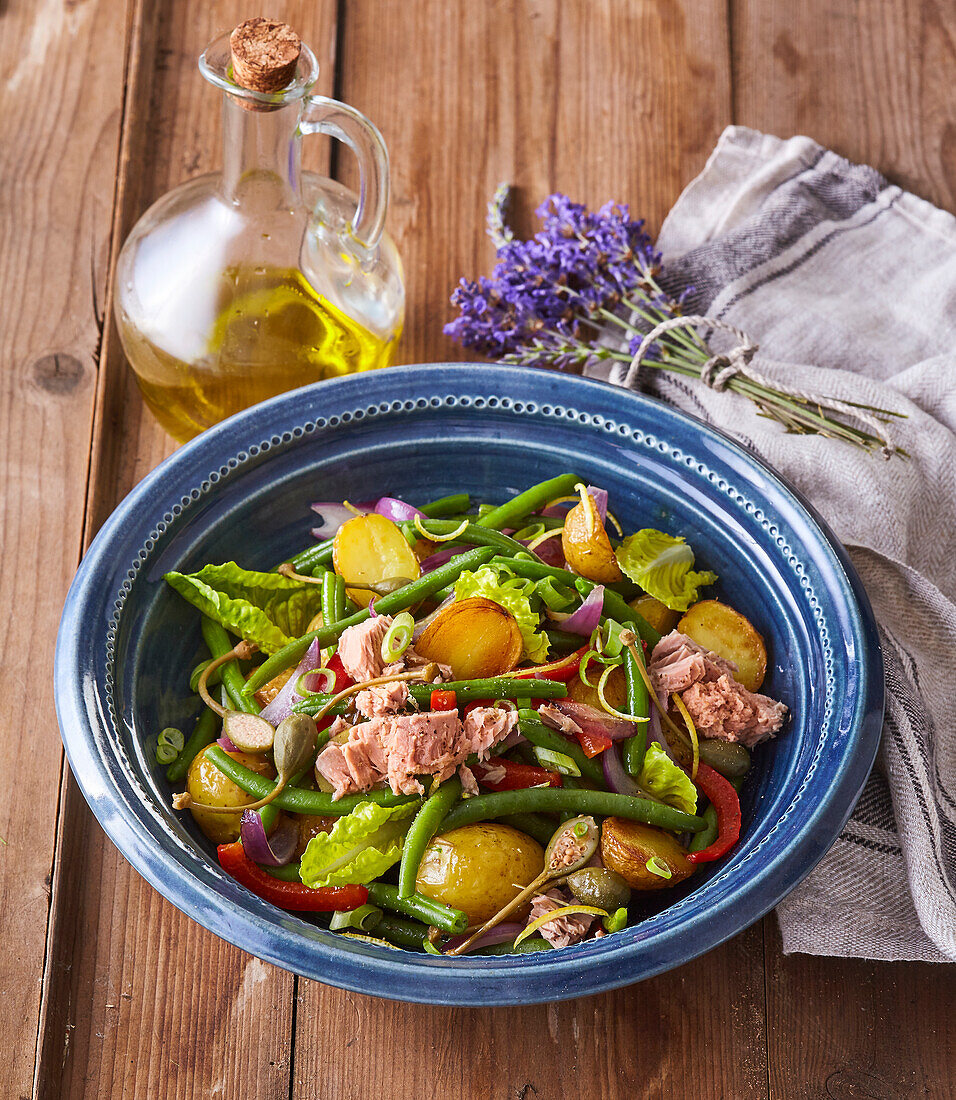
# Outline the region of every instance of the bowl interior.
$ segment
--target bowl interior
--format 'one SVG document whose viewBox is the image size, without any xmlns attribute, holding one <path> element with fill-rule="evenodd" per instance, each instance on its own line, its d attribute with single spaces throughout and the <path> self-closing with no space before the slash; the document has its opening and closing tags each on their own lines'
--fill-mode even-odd
<svg viewBox="0 0 956 1100">
<path fill-rule="evenodd" d="M 651 401 L 596 384 L 531 372 L 433 367 L 390 371 L 383 377 L 401 397 L 370 404 L 356 379 L 299 391 L 241 415 L 180 451 L 125 503 L 91 549 L 63 621 L 73 643 L 57 657 L 79 665 L 85 698 L 62 730 L 76 774 L 105 826 L 134 865 L 187 912 L 254 952 L 312 977 L 382 994 L 421 1000 L 507 1002 L 569 996 L 634 980 L 684 960 L 734 933 L 775 903 L 828 847 L 852 805 L 872 757 L 874 696 L 871 628 L 838 551 L 796 500 L 769 472 L 719 435 Z M 277 913 L 219 873 L 213 852 L 187 816 L 170 811 L 168 785 L 153 759 L 156 733 L 167 724 L 188 728 L 197 711 L 186 680 L 203 653 L 197 614 L 163 582 L 163 573 L 231 560 L 252 568 L 270 568 L 311 542 L 309 502 L 395 495 L 417 504 L 462 489 L 478 500 L 498 502 L 529 485 L 568 469 L 605 488 L 625 531 L 650 526 L 688 538 L 701 568 L 713 569 L 721 580 L 707 592 L 743 610 L 767 641 L 769 665 L 764 691 L 789 705 L 793 717 L 778 738 L 758 750 L 743 796 L 744 831 L 732 859 L 705 868 L 681 890 L 663 892 L 648 903 L 645 919 L 623 934 L 553 955 L 547 968 L 533 957 L 449 961 L 343 942 L 298 916 Z M 492 382 L 510 396 L 488 398 Z"/>
</svg>

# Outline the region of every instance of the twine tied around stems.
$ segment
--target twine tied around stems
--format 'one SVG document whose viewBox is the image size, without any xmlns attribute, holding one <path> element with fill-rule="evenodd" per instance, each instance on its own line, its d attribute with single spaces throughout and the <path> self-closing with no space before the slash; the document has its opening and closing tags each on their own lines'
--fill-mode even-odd
<svg viewBox="0 0 956 1100">
<path fill-rule="evenodd" d="M 881 452 L 886 459 L 897 452 L 885 422 L 859 405 L 805 391 L 765 376 L 753 367 L 752 361 L 760 347 L 746 333 L 725 321 L 700 315 L 670 317 L 656 325 L 642 339 L 631 361 L 622 385 L 636 390 L 644 359 L 653 343 L 666 332 L 680 328 L 707 327 L 724 331 L 735 337 L 738 342 L 730 351 L 710 356 L 701 368 L 700 379 L 705 385 L 717 392 L 723 392 L 736 377 L 743 379 L 830 412 L 841 414 L 865 426 L 881 443 Z"/>
</svg>

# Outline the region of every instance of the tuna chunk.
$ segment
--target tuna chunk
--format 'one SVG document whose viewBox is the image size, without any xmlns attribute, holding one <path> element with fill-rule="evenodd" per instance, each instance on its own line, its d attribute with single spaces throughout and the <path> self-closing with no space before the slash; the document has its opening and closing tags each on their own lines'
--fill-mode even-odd
<svg viewBox="0 0 956 1100">
<path fill-rule="evenodd" d="M 338 654 L 347 673 L 357 684 L 380 676 L 385 666 L 381 651 L 381 644 L 392 623 L 392 617 L 380 615 L 348 628 L 341 635 L 338 646 Z"/>
<path fill-rule="evenodd" d="M 736 666 L 674 630 L 654 647 L 648 669 L 652 683 L 664 703 L 672 692 L 679 692 L 701 736 L 742 743 L 748 748 L 772 736 L 781 728 L 787 714 L 787 706 L 766 696 L 750 692 L 735 679 Z"/>
<path fill-rule="evenodd" d="M 467 747 L 463 746 L 461 724 L 456 711 L 436 711 L 417 714 L 377 718 L 366 724 L 370 728 L 368 736 L 378 736 L 384 748 L 387 761 L 387 779 L 394 793 L 421 793 L 421 784 L 415 780 L 415 775 L 431 775 L 441 782 L 451 776 L 468 755 Z"/>
<path fill-rule="evenodd" d="M 341 746 L 334 742 L 329 742 L 317 757 L 315 767 L 316 775 L 325 778 L 333 787 L 333 800 L 337 800 L 347 794 L 355 793 L 359 788 L 356 784 Z"/>
<path fill-rule="evenodd" d="M 356 699 L 356 705 L 359 711 L 368 718 L 372 718 L 396 713 L 406 705 L 409 697 L 408 688 L 404 682 L 398 682 L 372 687 L 358 693 Z"/>
<path fill-rule="evenodd" d="M 695 683 L 682 693 L 682 699 L 692 717 L 700 735 L 732 742 L 739 742 L 750 748 L 775 734 L 782 726 L 787 715 L 787 706 L 764 695 L 752 693 L 726 673 L 716 679 Z"/>
<path fill-rule="evenodd" d="M 682 692 L 693 684 L 703 680 L 715 680 L 722 674 L 733 675 L 737 670 L 734 664 L 703 648 L 686 636 L 675 630 L 660 640 L 652 652 L 648 670 L 652 684 L 659 695 L 668 695 L 673 692 Z"/>
<path fill-rule="evenodd" d="M 569 716 L 562 713 L 552 704 L 542 704 L 538 709 L 538 714 L 542 723 L 556 730 L 573 735 L 582 732 L 581 727 Z"/>
<path fill-rule="evenodd" d="M 539 932 L 554 948 L 565 947 L 579 942 L 585 938 L 596 918 L 589 914 L 561 915 L 539 926 Z M 548 912 L 565 906 L 571 903 L 570 895 L 563 891 L 555 889 L 533 897 L 530 917 L 531 921 Z"/>
<path fill-rule="evenodd" d="M 465 717 L 463 722 L 464 758 L 473 753 L 481 760 L 485 759 L 494 745 L 508 736 L 517 725 L 517 714 L 514 710 L 490 707 L 475 707 Z"/>
<path fill-rule="evenodd" d="M 473 796 L 479 794 L 479 789 L 477 781 L 471 769 L 464 765 L 461 765 L 458 770 L 460 780 L 461 780 L 463 792 L 468 795 Z"/>
</svg>

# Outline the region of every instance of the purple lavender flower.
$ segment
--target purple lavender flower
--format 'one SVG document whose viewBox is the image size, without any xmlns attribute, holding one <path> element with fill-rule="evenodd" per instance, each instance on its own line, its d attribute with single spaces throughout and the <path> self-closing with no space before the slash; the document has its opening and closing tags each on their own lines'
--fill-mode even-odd
<svg viewBox="0 0 956 1100">
<path fill-rule="evenodd" d="M 476 282 L 463 279 L 451 297 L 460 314 L 443 330 L 465 346 L 497 359 L 580 370 L 608 353 L 594 344 L 609 315 L 625 319 L 632 313 L 635 299 L 664 316 L 669 304 L 656 282 L 661 262 L 641 221 L 631 221 L 628 206 L 608 203 L 595 213 L 562 194 L 551 195 L 537 212 L 543 228 L 529 241 L 516 240 L 505 225 L 503 211 L 508 199 L 508 188 L 500 187 L 489 209 L 489 232 L 497 246 L 497 262 L 490 278 L 482 277 Z"/>
</svg>

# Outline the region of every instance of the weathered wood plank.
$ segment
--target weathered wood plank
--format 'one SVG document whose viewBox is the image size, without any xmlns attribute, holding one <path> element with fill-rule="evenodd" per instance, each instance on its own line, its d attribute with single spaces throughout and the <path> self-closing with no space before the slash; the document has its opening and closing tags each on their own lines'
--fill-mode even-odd
<svg viewBox="0 0 956 1100">
<path fill-rule="evenodd" d="M 532 208 L 557 188 L 589 203 L 627 201 L 656 227 L 686 181 L 699 171 L 720 130 L 731 118 L 725 12 L 707 3 L 507 3 L 464 5 L 425 0 L 389 5 L 351 0 L 343 35 L 342 95 L 380 124 L 391 153 L 393 198 L 389 224 L 402 250 L 408 281 L 410 312 L 401 354 L 405 362 L 465 357 L 440 332 L 452 312 L 447 297 L 459 276 L 487 271 L 493 251 L 483 233 L 484 207 L 500 179 L 517 184 L 519 225 L 530 228 Z M 294 1065 L 294 1096 L 336 1099 L 363 1093 L 403 1098 L 437 1095 L 556 1098 L 567 1096 L 767 1096 L 762 933 L 758 927 L 691 966 L 631 989 L 574 1003 L 523 1009 L 468 1010 L 389 1004 L 300 981 Z M 331 1049 L 324 1021 L 333 1021 L 342 1040 Z M 346 178 L 355 181 L 349 158 L 341 159 Z"/>
<path fill-rule="evenodd" d="M 784 137 L 804 132 L 852 160 L 871 163 L 896 182 L 950 209 L 956 209 L 956 174 L 954 170 L 956 111 L 950 91 L 956 78 L 956 9 L 951 5 L 911 0 L 848 4 L 770 0 L 734 0 L 733 15 L 735 121 Z M 949 967 L 782 955 L 775 921 L 767 919 L 768 1028 L 772 1091 L 785 1098 L 953 1096 L 956 1065 L 956 985 Z"/>
<path fill-rule="evenodd" d="M 952 4 L 933 0 L 868 0 L 864 3 L 841 3 L 824 0 L 733 0 L 734 97 L 735 122 L 782 136 L 806 134 L 854 161 L 868 162 L 904 187 L 946 208 L 956 209 L 956 108 L 951 91 L 956 70 L 956 12 Z"/>
<path fill-rule="evenodd" d="M 49 959 L 43 1006 L 44 1029 L 36 1084 L 39 1097 L 179 1096 L 284 1097 L 288 1094 L 293 978 L 238 951 L 183 917 L 135 875 L 100 832 L 69 776 L 63 786 Z M 140 0 L 133 16 L 131 63 L 111 262 L 131 225 L 150 202 L 180 180 L 220 164 L 220 98 L 196 72 L 196 58 L 209 39 L 251 14 L 238 0 L 197 6 L 184 0 L 155 4 Z M 88 503 L 87 542 L 119 499 L 174 446 L 144 410 L 110 322 L 103 347 Z M 285 4 L 283 12 L 317 51 L 324 67 L 320 91 L 331 91 L 335 40 L 335 3 Z"/>
<path fill-rule="evenodd" d="M 115 172 L 119 146 L 127 28 L 124 2 L 93 0 L 77 6 L 14 0 L 0 7 L 0 484 L 0 618 L 3 640 L 4 703 L 0 717 L 0 859 L 0 936 L 0 1001 L 4 1023 L 4 1056 L 0 1061 L 0 1096 L 28 1096 L 33 1077 L 61 757 L 52 697 L 53 642 L 64 597 L 80 553 L 91 422 L 106 279 Z"/>
</svg>

